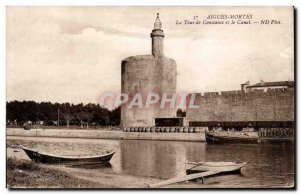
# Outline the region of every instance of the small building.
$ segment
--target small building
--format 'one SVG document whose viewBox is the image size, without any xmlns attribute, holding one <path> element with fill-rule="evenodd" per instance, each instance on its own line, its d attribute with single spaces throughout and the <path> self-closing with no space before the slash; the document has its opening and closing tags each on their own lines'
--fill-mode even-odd
<svg viewBox="0 0 300 194">
<path fill-rule="evenodd" d="M 262 90 L 267 91 L 269 89 L 278 89 L 285 88 L 283 89 L 294 87 L 294 81 L 285 81 L 269 82 L 265 82 L 261 81 L 261 82 L 256 84 L 250 85 L 245 86 L 246 90 L 246 92 L 249 92 L 253 90 Z M 249 85 L 249 82 L 248 83 Z"/>
</svg>

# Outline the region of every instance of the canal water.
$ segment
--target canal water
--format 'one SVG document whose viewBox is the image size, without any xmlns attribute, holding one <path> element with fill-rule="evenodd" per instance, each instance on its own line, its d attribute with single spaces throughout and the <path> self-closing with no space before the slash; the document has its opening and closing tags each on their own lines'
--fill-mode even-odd
<svg viewBox="0 0 300 194">
<path fill-rule="evenodd" d="M 133 175 L 138 176 L 160 178 L 165 179 L 185 175 L 185 167 L 186 161 L 190 161 L 194 162 L 199 161 L 243 161 L 248 163 L 242 170 L 242 174 L 226 175 L 207 179 L 206 184 L 210 184 L 216 187 L 245 187 L 249 188 L 274 187 L 289 187 L 293 185 L 294 181 L 294 146 L 268 145 L 249 144 L 245 145 L 229 144 L 231 145 L 210 145 L 203 142 L 187 142 L 165 141 L 118 140 L 83 139 L 63 138 L 28 138 L 8 137 L 7 142 L 8 146 L 18 143 L 31 148 L 35 148 L 43 151 L 58 154 L 95 154 L 107 149 L 116 149 L 116 153 L 108 166 L 100 168 L 90 169 L 81 168 L 84 171 L 103 171 Z M 8 156 L 13 155 L 19 158 L 29 159 L 23 151 L 14 153 L 7 152 Z"/>
</svg>

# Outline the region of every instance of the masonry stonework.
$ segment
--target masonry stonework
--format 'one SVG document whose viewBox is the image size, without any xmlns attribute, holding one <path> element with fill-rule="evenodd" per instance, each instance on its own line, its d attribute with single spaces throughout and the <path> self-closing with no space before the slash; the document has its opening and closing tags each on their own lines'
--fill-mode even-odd
<svg viewBox="0 0 300 194">
<path fill-rule="evenodd" d="M 267 91 L 259 90 L 246 93 L 239 91 L 230 91 L 218 93 L 216 92 L 200 94 L 196 94 L 195 103 L 200 106 L 198 109 L 187 109 L 187 118 L 188 122 L 194 121 L 199 122 L 216 121 L 221 122 L 258 121 L 294 121 L 294 88 L 289 88 L 287 89 L 270 89 Z"/>
<path fill-rule="evenodd" d="M 152 42 L 152 55 L 131 56 L 123 60 L 121 64 L 121 92 L 127 94 L 130 100 L 137 93 L 141 93 L 143 100 L 143 104 L 147 94 L 154 93 L 161 95 L 164 93 L 171 94 L 176 93 L 176 63 L 174 60 L 164 56 L 163 51 L 163 42 L 164 34 L 161 28 L 161 23 L 158 15 L 151 34 Z M 176 117 L 176 109 L 162 109 L 159 107 L 160 101 L 154 106 L 152 106 L 148 109 L 135 106 L 132 108 L 128 108 L 130 101 L 121 105 L 121 127 L 151 126 L 155 126 L 155 118 L 161 118 Z"/>
<path fill-rule="evenodd" d="M 176 117 L 176 109 L 164 108 L 160 108 L 162 94 L 176 94 L 176 61 L 163 55 L 163 40 L 165 36 L 163 31 L 161 22 L 158 14 L 153 29 L 150 35 L 151 39 L 152 49 L 151 55 L 142 55 L 129 57 L 123 60 L 121 64 L 121 92 L 128 95 L 129 100 L 121 105 L 121 127 L 150 127 L 155 126 L 155 118 L 172 118 Z M 183 122 L 185 126 L 189 126 L 193 122 L 208 122 L 212 123 L 219 122 L 255 122 L 259 121 L 266 122 L 270 121 L 274 122 L 278 121 L 282 123 L 287 122 L 294 122 L 294 86 L 293 82 L 284 81 L 286 82 L 272 82 L 261 83 L 250 86 L 248 82 L 243 84 L 240 91 L 209 92 L 202 94 L 196 94 L 195 103 L 199 108 L 187 108 L 186 113 L 186 117 Z M 147 96 L 152 93 L 160 95 L 160 100 L 149 108 L 144 107 Z M 128 108 L 132 98 L 138 93 L 142 95 L 143 105 L 142 107 L 135 106 Z M 265 90 L 257 90 L 257 88 L 262 88 Z M 249 90 L 245 90 L 248 86 Z"/>
</svg>

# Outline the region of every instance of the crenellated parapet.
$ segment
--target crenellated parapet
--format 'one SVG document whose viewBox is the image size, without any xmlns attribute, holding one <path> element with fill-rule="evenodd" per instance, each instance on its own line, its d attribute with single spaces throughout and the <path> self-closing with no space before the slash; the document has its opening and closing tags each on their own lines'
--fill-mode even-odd
<svg viewBox="0 0 300 194">
<path fill-rule="evenodd" d="M 196 109 L 191 109 L 187 108 L 187 120 L 192 121 L 262 121 L 294 121 L 294 88 L 275 88 L 277 89 L 259 90 L 252 90 L 248 92 L 236 91 L 207 92 L 205 93 L 197 93 L 195 97 L 195 104 L 200 107 Z"/>
<path fill-rule="evenodd" d="M 197 98 L 198 97 L 206 98 L 225 97 L 244 96 L 253 96 L 258 97 L 256 96 L 261 96 L 266 95 L 264 96 L 274 95 L 279 94 L 277 95 L 287 94 L 294 95 L 294 88 L 275 88 L 277 89 L 259 90 L 252 90 L 248 92 L 242 92 L 241 90 L 227 91 L 213 92 L 195 93 Z"/>
</svg>

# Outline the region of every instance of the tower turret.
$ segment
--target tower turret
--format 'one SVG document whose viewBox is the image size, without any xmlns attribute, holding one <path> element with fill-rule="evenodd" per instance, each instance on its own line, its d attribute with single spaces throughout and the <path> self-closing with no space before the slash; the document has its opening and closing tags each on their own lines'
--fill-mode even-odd
<svg viewBox="0 0 300 194">
<path fill-rule="evenodd" d="M 141 95 L 143 103 L 147 95 L 155 93 L 159 95 L 162 94 L 167 94 L 168 98 L 174 94 L 176 94 L 176 63 L 173 59 L 166 57 L 163 53 L 163 44 L 164 34 L 162 28 L 162 24 L 159 17 L 158 13 L 155 21 L 154 26 L 150 35 L 152 40 L 152 53 L 149 55 L 141 55 L 128 57 L 121 62 L 121 94 L 127 94 L 130 100 L 128 102 L 121 104 L 121 127 L 151 127 L 155 126 L 155 118 L 172 118 L 176 116 L 176 108 L 160 108 L 161 102 L 160 98 L 157 103 L 149 107 L 130 106 L 132 100 L 137 94 Z"/>
<path fill-rule="evenodd" d="M 151 34 L 150 35 L 152 39 L 152 55 L 154 55 L 156 57 L 163 56 L 163 42 L 164 34 L 162 29 L 162 24 L 159 17 L 159 13 L 157 13 L 157 17 L 154 24 L 154 27 Z"/>
</svg>

